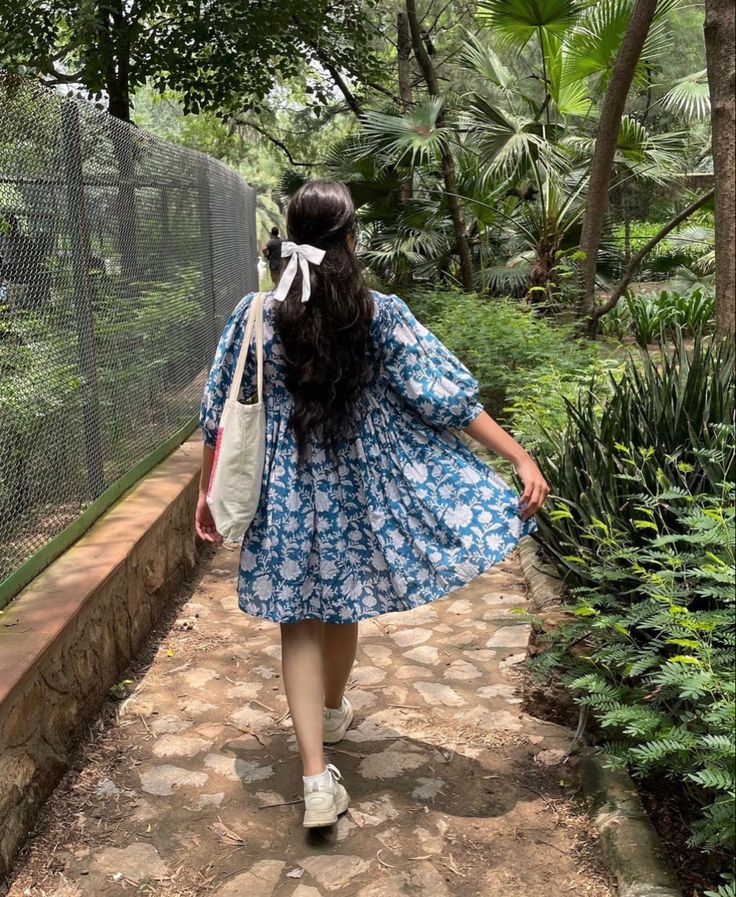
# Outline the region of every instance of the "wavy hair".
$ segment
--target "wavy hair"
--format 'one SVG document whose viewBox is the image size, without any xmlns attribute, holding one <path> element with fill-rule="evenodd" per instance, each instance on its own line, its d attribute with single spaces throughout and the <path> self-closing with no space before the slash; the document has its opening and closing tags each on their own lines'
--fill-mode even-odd
<svg viewBox="0 0 736 897">
<path fill-rule="evenodd" d="M 350 432 L 355 401 L 369 377 L 371 368 L 366 345 L 373 312 L 373 298 L 363 282 L 360 266 L 353 247 L 357 232 L 356 214 L 350 193 L 342 182 L 316 180 L 305 183 L 289 200 L 286 219 L 288 239 L 296 243 L 307 243 L 326 251 L 321 265 L 309 265 L 311 294 L 308 302 L 301 303 L 302 274 L 298 271 L 286 298 L 277 309 L 276 323 L 283 348 L 286 370 L 285 384 L 293 399 L 294 406 L 290 422 L 295 434 L 300 454 L 304 453 L 309 435 L 316 434 L 328 447 Z"/>
</svg>

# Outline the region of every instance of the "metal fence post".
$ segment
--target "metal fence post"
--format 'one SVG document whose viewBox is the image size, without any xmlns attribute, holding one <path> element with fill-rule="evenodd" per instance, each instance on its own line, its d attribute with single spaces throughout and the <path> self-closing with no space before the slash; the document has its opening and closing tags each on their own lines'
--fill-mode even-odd
<svg viewBox="0 0 736 897">
<path fill-rule="evenodd" d="M 135 187 L 135 168 L 131 127 L 124 123 L 117 121 L 111 117 L 109 122 L 111 139 L 118 166 L 119 176 L 117 203 L 118 244 L 123 275 L 130 281 L 136 280 L 139 275 L 137 244 L 136 196 Z"/>
<path fill-rule="evenodd" d="M 249 225 L 249 192 L 247 186 L 241 184 L 243 214 L 242 229 L 242 239 L 245 244 L 245 248 L 242 254 L 243 261 L 242 270 L 242 293 L 244 295 L 250 291 L 251 282 L 250 272 L 253 265 L 255 263 L 252 242 L 252 236 L 251 229 Z"/>
<path fill-rule="evenodd" d="M 258 290 L 260 286 L 259 279 L 258 260 L 260 256 L 260 249 L 258 240 L 257 211 L 257 194 L 255 188 L 244 184 L 244 190 L 246 197 L 246 224 L 249 235 L 249 250 L 251 254 L 248 265 L 248 283 L 246 289 Z"/>
<path fill-rule="evenodd" d="M 82 378 L 82 413 L 87 480 L 90 496 L 95 499 L 104 490 L 104 475 L 102 463 L 102 447 L 94 317 L 89 276 L 90 250 L 88 226 L 86 217 L 78 108 L 73 102 L 64 102 L 61 109 L 64 148 L 66 197 L 69 227 L 70 252 L 74 289 L 74 307 L 76 323 L 79 367 Z"/>
<path fill-rule="evenodd" d="M 165 183 L 161 185 L 160 194 L 161 234 L 161 244 L 163 259 L 167 274 L 170 272 L 172 259 L 171 258 L 171 234 L 169 216 L 169 200 L 168 189 Z"/>
<path fill-rule="evenodd" d="M 209 297 L 211 312 L 211 326 L 213 338 L 216 340 L 219 334 L 219 324 L 217 316 L 214 275 L 214 256 L 212 240 L 210 193 L 207 163 L 206 157 L 201 157 L 198 166 L 198 204 L 200 224 L 200 231 L 204 245 L 205 256 L 203 270 L 203 284 L 205 296 Z"/>
</svg>

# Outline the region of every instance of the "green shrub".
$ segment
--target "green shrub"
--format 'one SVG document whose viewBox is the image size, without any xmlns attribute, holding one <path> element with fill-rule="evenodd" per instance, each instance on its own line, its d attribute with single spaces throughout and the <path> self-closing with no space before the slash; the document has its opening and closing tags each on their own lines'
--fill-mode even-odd
<svg viewBox="0 0 736 897">
<path fill-rule="evenodd" d="M 550 442 L 549 435 L 564 430 L 567 420 L 567 403 L 574 400 L 581 391 L 589 388 L 591 379 L 598 383 L 598 396 L 601 400 L 610 390 L 610 384 L 615 382 L 620 373 L 623 362 L 617 359 L 602 357 L 592 359 L 588 366 L 572 372 L 552 365 L 540 369 L 509 390 L 505 411 L 509 418 L 508 425 L 516 439 L 533 455 L 542 450 L 550 451 L 555 443 Z"/>
<path fill-rule="evenodd" d="M 713 328 L 715 316 L 715 294 L 698 288 L 686 293 L 680 293 L 672 291 L 663 291 L 660 295 L 660 302 L 665 302 L 670 304 L 673 310 L 673 318 L 682 329 L 691 335 L 701 332 L 710 332 Z"/>
<path fill-rule="evenodd" d="M 648 513 L 634 510 L 641 503 L 634 497 L 642 491 L 642 481 L 652 493 L 660 479 L 690 494 L 719 492 L 720 471 L 709 459 L 720 443 L 720 427 L 734 424 L 734 350 L 732 341 L 718 341 L 696 336 L 691 350 L 686 350 L 680 330 L 676 330 L 672 349 L 654 357 L 646 348 L 626 362 L 618 379 L 608 374 L 610 398 L 604 405 L 598 396 L 601 386 L 595 380 L 572 401 L 566 400 L 567 418 L 565 429 L 545 432 L 547 448 L 537 458 L 557 497 L 553 511 L 551 506 L 540 515 L 540 533 L 546 547 L 571 576 L 584 578 L 585 563 L 564 560 L 566 556 L 579 555 L 580 531 L 602 520 L 615 529 L 628 531 L 635 543 L 648 524 L 642 522 Z M 732 459 L 726 476 L 730 483 L 734 478 L 734 464 Z M 657 463 L 642 466 L 642 458 L 652 455 Z M 658 509 L 667 523 L 667 504 Z M 585 554 L 595 553 L 594 543 Z"/>
<path fill-rule="evenodd" d="M 502 417 L 505 408 L 520 399 L 531 378 L 537 379 L 546 375 L 561 382 L 578 380 L 581 372 L 596 364 L 600 351 L 596 344 L 572 337 L 572 325 L 559 325 L 539 316 L 520 300 L 488 298 L 452 290 L 434 291 L 413 290 L 405 297 L 417 317 L 451 348 L 478 378 L 481 388 L 481 400 L 492 416 Z"/>
<path fill-rule="evenodd" d="M 645 346 L 661 338 L 662 334 L 668 334 L 676 327 L 691 335 L 708 332 L 712 329 L 715 311 L 715 299 L 713 294 L 707 293 L 700 289 L 695 289 L 688 293 L 680 293 L 664 290 L 657 294 L 646 293 L 630 295 L 625 300 L 631 329 L 639 346 Z"/>
<path fill-rule="evenodd" d="M 622 341 L 632 330 L 631 316 L 628 305 L 626 301 L 619 301 L 613 308 L 599 319 L 600 327 L 600 331 L 603 335 Z"/>
<path fill-rule="evenodd" d="M 589 707 L 602 730 L 607 752 L 636 775 L 665 774 L 702 808 L 693 826 L 691 845 L 725 852 L 736 843 L 734 828 L 735 695 L 733 671 L 736 648 L 734 617 L 734 504 L 736 480 L 734 341 L 707 340 L 697 333 L 692 350 L 686 350 L 680 328 L 674 328 L 674 342 L 656 359 L 646 351 L 626 364 L 618 380 L 609 379 L 610 398 L 602 405 L 596 394 L 596 384 L 567 404 L 567 426 L 549 437 L 536 456 L 552 488 L 551 502 L 538 514 L 541 544 L 553 555 L 566 578 L 573 603 L 574 621 L 548 636 L 550 648 L 538 665 L 540 672 L 555 667 L 562 671 L 578 703 Z"/>
</svg>

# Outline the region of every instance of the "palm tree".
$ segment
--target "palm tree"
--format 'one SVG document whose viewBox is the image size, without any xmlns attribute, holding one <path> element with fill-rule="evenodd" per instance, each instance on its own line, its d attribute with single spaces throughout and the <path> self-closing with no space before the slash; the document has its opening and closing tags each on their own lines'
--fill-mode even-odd
<svg viewBox="0 0 736 897">
<path fill-rule="evenodd" d="M 472 254 L 474 288 L 515 291 L 524 280 L 532 298 L 549 301 L 557 290 L 561 264 L 569 265 L 579 241 L 596 126 L 596 100 L 606 88 L 634 0 L 602 0 L 594 4 L 567 0 L 482 0 L 480 6 L 481 36 L 467 35 L 465 50 L 446 74 L 448 83 L 462 84 L 463 90 L 446 90 L 443 98 L 431 95 L 407 108 L 391 108 L 363 113 L 361 134 L 338 146 L 326 163 L 331 174 L 345 179 L 360 196 L 368 260 L 388 277 L 411 268 L 416 275 L 461 280 L 456 226 L 444 176 L 444 158 L 451 153 L 457 193 L 463 200 L 464 234 Z M 654 134 L 642 121 L 626 115 L 619 130 L 614 161 L 614 182 L 628 186 L 636 178 L 663 183 L 678 171 L 681 138 L 675 134 Z M 649 69 L 668 46 L 660 12 L 644 45 Z M 411 202 L 386 192 L 408 183 L 412 185 Z M 663 11 L 672 7 L 674 0 L 664 0 Z M 636 76 L 645 83 L 643 68 Z"/>
</svg>

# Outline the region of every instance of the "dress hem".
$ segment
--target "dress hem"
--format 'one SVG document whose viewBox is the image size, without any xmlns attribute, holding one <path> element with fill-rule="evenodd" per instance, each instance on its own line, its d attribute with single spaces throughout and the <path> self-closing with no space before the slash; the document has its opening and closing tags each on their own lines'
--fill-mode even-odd
<svg viewBox="0 0 736 897">
<path fill-rule="evenodd" d="M 498 557 L 478 572 L 468 576 L 455 572 L 453 579 L 445 586 L 433 589 L 425 599 L 408 605 L 390 610 L 372 610 L 349 619 L 332 617 L 323 617 L 316 615 L 308 615 L 296 617 L 281 617 L 265 614 L 256 614 L 244 608 L 242 597 L 238 602 L 238 606 L 241 611 L 255 618 L 269 620 L 276 623 L 294 623 L 306 620 L 316 620 L 327 623 L 342 624 L 348 624 L 392 613 L 400 613 L 418 608 L 445 598 L 484 574 L 504 560 L 517 548 L 521 540 L 536 531 L 536 526 L 519 536 L 516 540 L 507 550 L 499 552 Z"/>
</svg>

